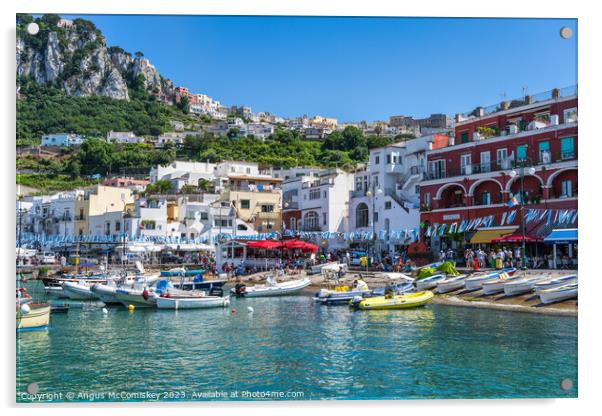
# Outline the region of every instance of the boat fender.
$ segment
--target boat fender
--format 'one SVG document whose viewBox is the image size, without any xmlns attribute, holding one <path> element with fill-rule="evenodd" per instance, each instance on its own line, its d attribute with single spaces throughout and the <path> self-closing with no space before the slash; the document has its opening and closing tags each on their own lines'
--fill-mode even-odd
<svg viewBox="0 0 602 416">
<path fill-rule="evenodd" d="M 145 299 L 143 300 L 148 300 L 149 297 L 148 290 L 147 291 L 146 287 L 142 293 L 142 297 Z"/>
<path fill-rule="evenodd" d="M 250 306 L 247 308 L 249 313 L 253 313 L 254 311 L 254 309 Z"/>
<path fill-rule="evenodd" d="M 231 311 L 231 315 L 233 315 L 233 316 L 237 314 L 237 310 L 233 308 Z"/>
<path fill-rule="evenodd" d="M 25 304 L 23 304 L 20 308 L 22 314 L 28 314 L 31 310 L 29 305 Z"/>
<path fill-rule="evenodd" d="M 102 313 L 104 314 L 108 314 L 108 310 L 107 309 L 103 307 L 102 309 Z"/>
</svg>

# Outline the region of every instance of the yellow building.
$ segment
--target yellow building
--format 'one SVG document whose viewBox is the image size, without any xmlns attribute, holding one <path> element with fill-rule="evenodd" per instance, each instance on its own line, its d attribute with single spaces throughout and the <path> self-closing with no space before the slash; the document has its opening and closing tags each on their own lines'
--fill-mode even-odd
<svg viewBox="0 0 602 416">
<path fill-rule="evenodd" d="M 336 129 L 338 123 L 336 118 L 331 118 L 323 117 L 319 115 L 314 116 L 309 122 L 310 126 L 318 128 L 335 129 Z"/>
<path fill-rule="evenodd" d="M 97 225 L 105 222 L 104 217 L 110 214 L 114 216 L 123 213 L 126 206 L 133 204 L 134 200 L 131 190 L 127 188 L 98 185 L 84 190 L 84 194 L 78 197 L 75 203 L 75 231 L 76 235 L 86 235 L 91 233 Z"/>
<path fill-rule="evenodd" d="M 228 181 L 225 188 L 221 196 L 221 200 L 230 202 L 236 209 L 237 217 L 246 222 L 252 224 L 258 232 L 268 232 L 280 230 L 281 226 L 282 214 L 281 210 L 282 196 L 280 187 L 282 179 L 263 176 L 235 175 L 228 177 Z"/>
</svg>

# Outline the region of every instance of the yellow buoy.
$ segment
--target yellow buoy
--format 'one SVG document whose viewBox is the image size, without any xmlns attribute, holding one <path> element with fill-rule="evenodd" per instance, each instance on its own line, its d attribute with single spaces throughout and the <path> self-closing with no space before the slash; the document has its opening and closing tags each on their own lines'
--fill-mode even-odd
<svg viewBox="0 0 602 416">
<path fill-rule="evenodd" d="M 133 312 L 135 308 L 134 305 L 130 304 L 129 306 L 128 304 L 128 311 Z"/>
</svg>

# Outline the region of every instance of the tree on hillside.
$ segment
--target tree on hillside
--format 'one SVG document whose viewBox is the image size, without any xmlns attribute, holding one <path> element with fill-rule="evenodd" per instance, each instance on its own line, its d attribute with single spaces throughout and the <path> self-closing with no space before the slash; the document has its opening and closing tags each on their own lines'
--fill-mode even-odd
<svg viewBox="0 0 602 416">
<path fill-rule="evenodd" d="M 135 57 L 137 58 L 141 58 L 144 57 L 144 53 L 140 51 L 136 51 L 135 53 Z"/>
</svg>

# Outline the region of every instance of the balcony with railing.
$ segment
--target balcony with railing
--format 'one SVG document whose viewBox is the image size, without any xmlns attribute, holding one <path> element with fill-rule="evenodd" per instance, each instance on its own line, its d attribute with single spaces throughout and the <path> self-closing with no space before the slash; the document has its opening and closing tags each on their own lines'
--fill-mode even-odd
<svg viewBox="0 0 602 416">
<path fill-rule="evenodd" d="M 509 159 L 504 160 L 480 163 L 466 165 L 462 166 L 458 169 L 446 169 L 436 170 L 432 169 L 426 172 L 425 176 L 425 180 L 433 180 L 478 174 L 496 172 L 517 168 L 521 165 L 521 160 Z M 575 160 L 575 155 L 574 151 L 569 151 L 565 152 L 558 152 L 553 154 L 543 155 L 537 160 L 529 160 L 529 166 L 545 166 L 566 161 Z"/>
</svg>

